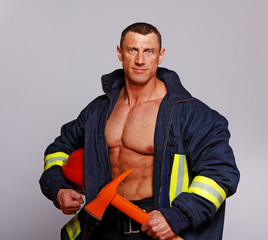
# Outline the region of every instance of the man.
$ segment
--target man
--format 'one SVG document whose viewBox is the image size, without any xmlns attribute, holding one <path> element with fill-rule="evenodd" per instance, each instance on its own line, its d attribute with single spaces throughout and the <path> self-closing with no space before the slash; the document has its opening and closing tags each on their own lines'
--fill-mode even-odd
<svg viewBox="0 0 268 240">
<path fill-rule="evenodd" d="M 165 54 L 165 49 L 161 47 L 161 35 L 155 27 L 146 23 L 136 23 L 126 28 L 122 33 L 120 45 L 116 49 L 123 68 L 101 77 L 105 95 L 98 97 L 83 110 L 77 119 L 63 126 L 60 135 L 45 151 L 45 170 L 40 180 L 42 192 L 65 214 L 75 214 L 81 207 L 83 199 L 62 176 L 61 167 L 71 152 L 84 146 L 84 175 L 86 202 L 90 202 L 106 184 L 121 173 L 130 169 L 135 169 L 118 187 L 119 194 L 150 213 L 150 220 L 141 226 L 127 218 L 124 214 L 112 207 L 106 211 L 102 221 L 97 221 L 82 210 L 62 229 L 62 239 L 172 239 L 178 235 L 184 239 L 222 239 L 225 204 L 225 199 L 235 192 L 240 177 L 229 142 L 230 135 L 227 126 L 227 120 L 215 111 L 190 95 L 183 87 L 176 73 L 165 68 L 158 68 Z"/>
</svg>

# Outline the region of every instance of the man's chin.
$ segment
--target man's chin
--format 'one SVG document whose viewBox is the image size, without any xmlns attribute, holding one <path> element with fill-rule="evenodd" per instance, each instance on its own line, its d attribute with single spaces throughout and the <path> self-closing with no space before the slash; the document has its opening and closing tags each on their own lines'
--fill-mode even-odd
<svg viewBox="0 0 268 240">
<path fill-rule="evenodd" d="M 144 75 L 139 75 L 138 77 L 136 76 L 130 79 L 130 83 L 134 85 L 143 85 L 147 83 L 148 82 L 148 78 Z"/>
</svg>

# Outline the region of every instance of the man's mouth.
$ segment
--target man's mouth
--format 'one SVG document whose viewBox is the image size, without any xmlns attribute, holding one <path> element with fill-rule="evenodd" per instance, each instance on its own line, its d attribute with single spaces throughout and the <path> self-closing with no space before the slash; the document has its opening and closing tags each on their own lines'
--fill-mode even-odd
<svg viewBox="0 0 268 240">
<path fill-rule="evenodd" d="M 147 71 L 147 69 L 141 68 L 132 68 L 134 72 L 140 74 L 138 73 L 143 73 Z"/>
</svg>

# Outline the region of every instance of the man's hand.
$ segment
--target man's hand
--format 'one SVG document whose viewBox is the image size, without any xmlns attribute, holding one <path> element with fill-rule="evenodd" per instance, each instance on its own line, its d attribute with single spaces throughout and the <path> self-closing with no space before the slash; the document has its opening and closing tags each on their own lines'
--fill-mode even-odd
<svg viewBox="0 0 268 240">
<path fill-rule="evenodd" d="M 162 215 L 160 211 L 155 210 L 149 213 L 151 217 L 150 218 L 147 222 L 142 225 L 141 230 L 145 232 L 154 239 L 164 240 L 168 240 L 173 238 L 176 236 L 172 229 L 170 227 L 163 215 Z"/>
<path fill-rule="evenodd" d="M 58 192 L 57 197 L 57 201 L 60 208 L 64 214 L 72 215 L 76 214 L 77 211 L 80 210 L 81 206 L 84 202 L 81 195 L 75 191 L 71 189 L 60 189 Z"/>
</svg>

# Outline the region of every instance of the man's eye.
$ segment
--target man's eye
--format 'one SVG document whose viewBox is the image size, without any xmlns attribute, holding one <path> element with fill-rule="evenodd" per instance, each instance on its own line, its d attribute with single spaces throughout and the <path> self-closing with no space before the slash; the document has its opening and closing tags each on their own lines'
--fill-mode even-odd
<svg viewBox="0 0 268 240">
<path fill-rule="evenodd" d="M 147 50 L 146 53 L 148 54 L 152 54 L 153 53 L 152 50 Z"/>
<path fill-rule="evenodd" d="M 130 54 L 131 53 L 134 53 L 135 51 L 135 49 L 129 49 Z"/>
</svg>

